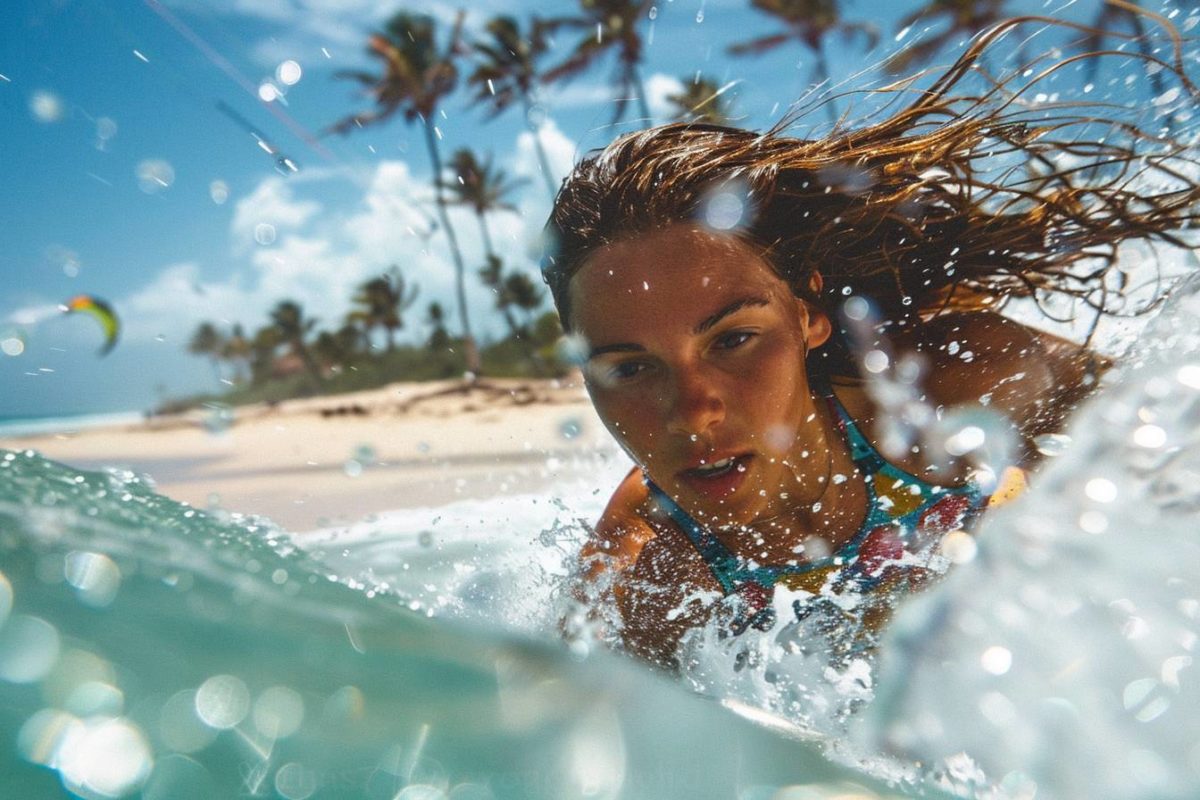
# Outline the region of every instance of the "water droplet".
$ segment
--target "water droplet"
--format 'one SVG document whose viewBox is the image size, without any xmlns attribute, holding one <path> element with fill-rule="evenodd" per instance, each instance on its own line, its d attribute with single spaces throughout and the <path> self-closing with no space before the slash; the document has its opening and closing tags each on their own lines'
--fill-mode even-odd
<svg viewBox="0 0 1200 800">
<path fill-rule="evenodd" d="M 747 206 L 746 190 L 743 186 L 735 188 L 722 188 L 710 194 L 704 202 L 702 214 L 705 223 L 714 230 L 727 231 L 738 227 L 745 221 Z"/>
<path fill-rule="evenodd" d="M 142 731 L 128 719 L 98 717 L 84 721 L 78 726 L 71 726 L 57 748 L 55 763 L 66 786 L 85 796 L 118 797 L 128 794 L 141 785 L 149 775 L 153 766 L 152 751 Z"/>
<path fill-rule="evenodd" d="M 38 90 L 33 93 L 30 99 L 30 110 L 36 120 L 43 123 L 55 123 L 62 119 L 64 112 L 64 106 L 62 100 L 54 93 L 47 90 Z"/>
<path fill-rule="evenodd" d="M 266 689 L 253 704 L 253 721 L 256 728 L 261 734 L 271 739 L 280 739 L 290 736 L 299 729 L 303 721 L 305 710 L 303 698 L 295 691 L 285 686 L 277 686 Z"/>
<path fill-rule="evenodd" d="M 39 618 L 25 615 L 17 615 L 10 618 L 0 632 L 0 679 L 15 683 L 28 683 L 40 680 L 47 675 L 58 661 L 61 647 L 59 632 L 53 625 Z"/>
<path fill-rule="evenodd" d="M 226 674 L 212 677 L 207 680 L 197 689 L 195 697 L 195 709 L 200 719 L 212 728 L 223 729 L 233 728 L 244 719 L 249 710 L 250 702 L 250 695 L 245 683 L 235 676 Z"/>
<path fill-rule="evenodd" d="M 9 357 L 16 357 L 22 355 L 25 350 L 26 344 L 22 335 L 17 332 L 7 332 L 0 335 L 0 352 Z"/>
<path fill-rule="evenodd" d="M 258 97 L 264 102 L 269 103 L 278 100 L 282 95 L 281 91 L 272 81 L 265 81 L 258 87 Z"/>
<path fill-rule="evenodd" d="M 135 169 L 135 174 L 139 189 L 144 193 L 153 195 L 164 191 L 173 184 L 175 176 L 174 170 L 170 163 L 162 159 L 148 159 L 140 162 Z"/>
<path fill-rule="evenodd" d="M 295 60 L 286 60 L 278 65 L 275 72 L 276 78 L 279 82 L 287 86 L 292 86 L 299 82 L 303 74 L 301 66 Z"/>
<path fill-rule="evenodd" d="M 264 246 L 270 245 L 274 243 L 277 235 L 275 227 L 268 223 L 260 223 L 255 226 L 254 233 L 254 238 L 257 243 Z"/>
<path fill-rule="evenodd" d="M 1151 424 L 1147 424 L 1139 427 L 1135 430 L 1132 437 L 1135 444 L 1141 447 L 1152 449 L 1160 448 L 1166 444 L 1167 438 L 1166 432 L 1161 427 Z"/>
<path fill-rule="evenodd" d="M 362 474 L 363 470 L 363 464 L 355 459 L 348 459 L 343 466 L 343 472 L 347 477 L 356 478 Z"/>
<path fill-rule="evenodd" d="M 184 690 L 172 695 L 160 708 L 158 721 L 159 731 L 164 741 L 170 749 L 180 753 L 190 753 L 198 751 L 206 747 L 214 741 L 218 734 L 217 730 L 204 724 L 196 712 L 196 693 L 192 690 Z"/>
<path fill-rule="evenodd" d="M 65 560 L 64 575 L 68 583 L 75 587 L 78 597 L 84 604 L 97 608 L 107 607 L 115 598 L 121 583 L 121 573 L 115 562 L 105 555 L 97 553 L 73 551 L 67 554 Z"/>
<path fill-rule="evenodd" d="M 287 800 L 305 800 L 317 790 L 317 779 L 315 774 L 302 764 L 295 762 L 290 762 L 280 767 L 276 774 L 274 783 L 276 791 Z"/>
<path fill-rule="evenodd" d="M 1012 654 L 1007 648 L 1000 646 L 993 646 L 988 648 L 981 654 L 980 661 L 983 669 L 991 674 L 999 676 L 1008 672 L 1012 664 Z"/>
<path fill-rule="evenodd" d="M 1034 437 L 1033 442 L 1038 452 L 1044 455 L 1053 457 L 1061 454 L 1068 448 L 1071 443 L 1070 436 L 1063 434 L 1043 434 L 1038 436 Z"/>
<path fill-rule="evenodd" d="M 432 546 L 434 539 L 432 532 L 428 531 L 421 531 L 418 535 L 418 543 L 421 547 L 426 548 Z"/>
<path fill-rule="evenodd" d="M 572 440 L 578 437 L 581 433 L 583 428 L 582 423 L 578 418 L 572 417 L 561 421 L 559 425 L 559 434 L 563 439 Z"/>
<path fill-rule="evenodd" d="M 1118 494 L 1118 488 L 1116 484 L 1107 478 L 1094 478 L 1085 483 L 1085 494 L 1094 501 L 1104 503 L 1110 503 L 1114 501 Z"/>
<path fill-rule="evenodd" d="M 209 190 L 211 200 L 218 205 L 224 204 L 228 200 L 229 194 L 229 188 L 226 182 L 222 180 L 215 180 L 210 183 Z"/>
</svg>

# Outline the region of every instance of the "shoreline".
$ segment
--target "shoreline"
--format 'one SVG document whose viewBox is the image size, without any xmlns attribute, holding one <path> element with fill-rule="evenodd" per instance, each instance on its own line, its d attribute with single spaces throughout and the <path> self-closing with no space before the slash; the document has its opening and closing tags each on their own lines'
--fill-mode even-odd
<svg viewBox="0 0 1200 800">
<path fill-rule="evenodd" d="M 38 451 L 47 457 L 87 471 L 114 466 L 150 476 L 159 492 L 194 506 L 264 516 L 293 533 L 350 523 L 381 512 L 540 489 L 566 472 L 577 474 L 590 463 L 624 458 L 596 416 L 578 378 L 561 380 L 487 379 L 470 384 L 457 380 L 396 384 L 361 392 L 238 407 L 223 411 L 203 409 L 151 418 L 142 422 L 21 436 L 0 436 L 0 448 Z"/>
</svg>

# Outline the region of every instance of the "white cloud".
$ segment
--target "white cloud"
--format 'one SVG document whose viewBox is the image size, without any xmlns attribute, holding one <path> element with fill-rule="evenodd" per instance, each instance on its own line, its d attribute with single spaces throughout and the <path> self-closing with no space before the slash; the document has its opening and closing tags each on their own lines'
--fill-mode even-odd
<svg viewBox="0 0 1200 800">
<path fill-rule="evenodd" d="M 289 181 L 274 175 L 266 178 L 235 205 L 230 221 L 230 249 L 238 265 L 229 279 L 206 280 L 199 265 L 192 263 L 169 264 L 152 281 L 117 303 L 126 322 L 125 338 L 146 340 L 163 334 L 171 341 L 185 342 L 199 322 L 242 323 L 249 333 L 265 322 L 269 310 L 282 299 L 294 299 L 325 328 L 335 327 L 348 309 L 356 285 L 396 264 L 409 281 L 421 287 L 417 305 L 409 311 L 408 335 L 415 339 L 421 329 L 419 322 L 431 300 L 439 301 L 450 313 L 452 331 L 458 326 L 455 271 L 445 232 L 438 218 L 428 178 L 414 176 L 406 162 L 381 160 L 367 176 L 345 171 L 330 171 L 325 180 Z M 515 198 L 520 213 L 494 213 L 487 218 L 492 241 L 508 267 L 536 275 L 536 259 L 540 254 L 538 236 L 549 209 L 549 197 L 540 175 L 531 133 L 523 131 L 508 149 L 504 168 L 512 175 L 532 178 Z M 485 258 L 479 219 L 466 207 L 450 207 L 447 212 L 463 257 L 469 312 L 476 335 L 484 338 L 504 333 L 503 319 L 494 311 L 494 298 L 477 277 Z M 574 158 L 575 146 L 552 122 L 542 127 L 541 136 L 558 179 L 565 175 Z M 357 188 L 357 198 L 348 205 L 333 204 L 330 185 L 344 181 Z M 264 245 L 253 237 L 257 225 L 273 225 L 275 238 Z"/>
<path fill-rule="evenodd" d="M 298 228 L 306 224 L 322 209 L 315 201 L 296 201 L 292 187 L 281 176 L 271 176 L 262 181 L 254 191 L 237 202 L 231 229 L 238 250 L 247 248 L 255 244 L 255 237 L 260 225 L 270 226 L 272 240 L 284 232 Z"/>
<path fill-rule="evenodd" d="M 670 95 L 679 95 L 683 93 L 685 88 L 682 82 L 677 78 L 661 73 L 654 73 L 645 82 L 645 87 L 649 109 L 656 120 L 665 120 L 669 118 L 675 113 L 676 106 L 667 99 Z"/>
</svg>

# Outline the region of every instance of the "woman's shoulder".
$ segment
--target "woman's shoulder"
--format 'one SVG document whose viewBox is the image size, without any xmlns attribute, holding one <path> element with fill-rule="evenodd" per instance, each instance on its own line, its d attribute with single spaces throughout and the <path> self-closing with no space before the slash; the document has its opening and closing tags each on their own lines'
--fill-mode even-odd
<svg viewBox="0 0 1200 800">
<path fill-rule="evenodd" d="M 1086 394 L 1089 373 L 1102 361 L 1080 344 L 1036 330 L 993 311 L 973 311 L 944 314 L 927 321 L 906 337 L 904 345 L 921 353 L 928 365 L 926 388 L 931 402 L 948 406 L 967 404 L 983 405 L 1007 414 L 1022 434 L 1030 435 L 1058 428 L 1076 401 Z"/>
</svg>

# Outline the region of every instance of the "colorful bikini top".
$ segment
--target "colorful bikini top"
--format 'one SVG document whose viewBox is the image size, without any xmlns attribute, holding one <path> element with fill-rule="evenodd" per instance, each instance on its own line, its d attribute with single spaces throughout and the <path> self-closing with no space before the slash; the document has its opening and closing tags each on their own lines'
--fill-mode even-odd
<svg viewBox="0 0 1200 800">
<path fill-rule="evenodd" d="M 874 448 L 827 384 L 823 396 L 850 450 L 856 472 L 865 482 L 868 510 L 858 531 L 832 555 L 794 564 L 760 565 L 738 558 L 708 529 L 695 520 L 653 482 L 645 479 L 653 499 L 695 546 L 727 598 L 736 596 L 736 609 L 730 632 L 737 636 L 749 627 L 768 631 L 775 623 L 773 599 L 777 584 L 802 595 L 791 606 L 801 621 L 820 606 L 836 612 L 841 626 L 850 621 L 872 638 L 889 616 L 896 599 L 932 578 L 929 562 L 943 535 L 968 526 L 987 503 L 988 497 L 974 481 L 960 486 L 936 486 L 888 462 Z M 865 602 L 845 602 L 849 593 L 858 593 Z"/>
</svg>

